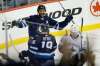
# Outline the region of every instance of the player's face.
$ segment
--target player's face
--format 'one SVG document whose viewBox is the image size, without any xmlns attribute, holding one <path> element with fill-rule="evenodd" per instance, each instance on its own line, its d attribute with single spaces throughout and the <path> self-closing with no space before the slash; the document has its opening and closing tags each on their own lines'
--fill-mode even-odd
<svg viewBox="0 0 100 66">
<path fill-rule="evenodd" d="M 42 9 L 38 11 L 38 13 L 40 16 L 44 16 L 46 13 L 46 11 Z"/>
<path fill-rule="evenodd" d="M 77 32 L 70 32 L 70 35 L 75 38 L 79 35 Z"/>
</svg>

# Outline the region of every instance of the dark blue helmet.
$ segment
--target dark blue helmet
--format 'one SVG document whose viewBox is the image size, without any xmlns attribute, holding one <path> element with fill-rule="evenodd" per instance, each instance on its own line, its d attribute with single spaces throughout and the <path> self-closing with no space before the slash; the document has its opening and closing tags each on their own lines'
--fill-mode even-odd
<svg viewBox="0 0 100 66">
<path fill-rule="evenodd" d="M 43 5 L 39 5 L 37 9 L 37 11 L 41 10 L 45 10 L 46 12 L 46 7 Z"/>
</svg>

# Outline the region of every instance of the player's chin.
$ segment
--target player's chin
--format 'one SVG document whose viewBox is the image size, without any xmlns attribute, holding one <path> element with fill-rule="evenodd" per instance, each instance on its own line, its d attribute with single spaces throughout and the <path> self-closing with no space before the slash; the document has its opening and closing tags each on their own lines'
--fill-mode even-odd
<svg viewBox="0 0 100 66">
<path fill-rule="evenodd" d="M 48 34 L 48 32 L 41 32 L 41 34 Z"/>
<path fill-rule="evenodd" d="M 45 16 L 45 13 L 39 13 L 39 15 L 44 16 Z"/>
</svg>

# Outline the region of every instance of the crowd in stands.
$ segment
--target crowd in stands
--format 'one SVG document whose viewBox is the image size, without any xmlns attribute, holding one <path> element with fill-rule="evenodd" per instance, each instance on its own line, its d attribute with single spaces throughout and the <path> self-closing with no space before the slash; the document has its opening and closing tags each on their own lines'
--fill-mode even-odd
<svg viewBox="0 0 100 66">
<path fill-rule="evenodd" d="M 41 2 L 45 2 L 50 0 L 0 0 L 0 10 L 8 9 L 9 8 L 13 8 L 19 6 L 23 6 L 29 4 Z"/>
</svg>

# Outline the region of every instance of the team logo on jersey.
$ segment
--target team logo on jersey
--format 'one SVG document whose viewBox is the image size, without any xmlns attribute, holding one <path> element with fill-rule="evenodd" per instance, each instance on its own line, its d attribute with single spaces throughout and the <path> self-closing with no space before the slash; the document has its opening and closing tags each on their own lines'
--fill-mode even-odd
<svg viewBox="0 0 100 66">
<path fill-rule="evenodd" d="M 90 5 L 90 10 L 92 14 L 92 15 L 96 16 L 100 16 L 100 0 L 92 0 L 92 1 Z"/>
</svg>

